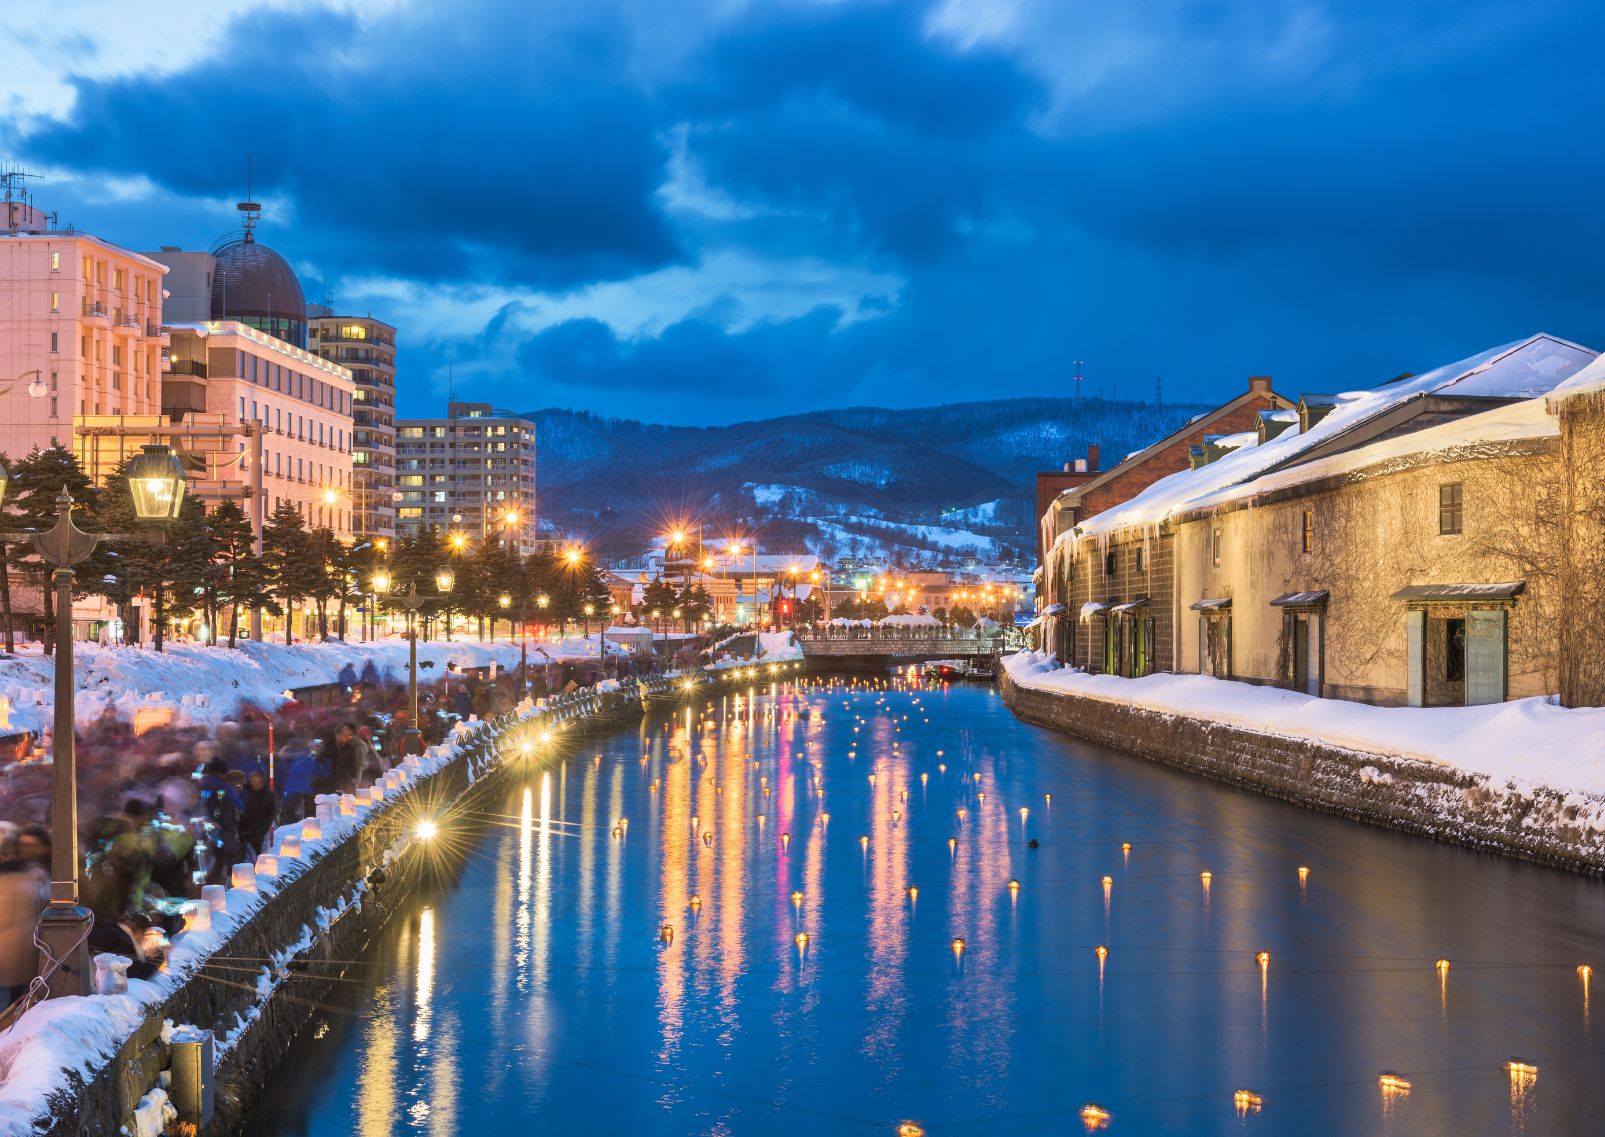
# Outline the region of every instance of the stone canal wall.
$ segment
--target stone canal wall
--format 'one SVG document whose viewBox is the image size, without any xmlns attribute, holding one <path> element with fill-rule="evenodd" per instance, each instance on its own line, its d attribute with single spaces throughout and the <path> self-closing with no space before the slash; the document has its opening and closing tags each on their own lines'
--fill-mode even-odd
<svg viewBox="0 0 1605 1137">
<path fill-rule="evenodd" d="M 521 765 L 515 741 L 553 729 L 556 749 L 541 747 L 526 761 L 544 762 L 578 732 L 603 730 L 640 717 L 650 702 L 689 699 L 683 679 L 653 679 L 632 690 L 581 693 L 547 709 L 486 724 L 457 740 L 450 757 L 399 795 L 376 806 L 348 833 L 311 861 L 282 861 L 276 887 L 163 1001 L 148 1010 L 110 1060 L 51 1095 L 29 1132 L 52 1136 L 162 1133 L 163 1116 L 172 1121 L 164 1073 L 172 1067 L 174 1025 L 192 1025 L 213 1031 L 217 1057 L 213 1081 L 214 1113 L 200 1135 L 232 1133 L 270 1082 L 272 1071 L 316 1013 L 319 1000 L 342 978 L 392 916 L 402 910 L 425 873 L 452 872 L 451 855 L 415 838 L 417 822 L 427 817 L 442 827 L 473 826 Z"/>
<path fill-rule="evenodd" d="M 1276 735 L 1207 719 L 1154 710 L 1110 699 L 1024 687 L 1006 672 L 999 679 L 1006 704 L 1025 721 L 1310 808 L 1411 833 L 1587 873 L 1605 873 L 1605 833 L 1595 827 L 1570 793 L 1540 788 L 1529 792 L 1493 784 L 1488 777 L 1451 766 L 1342 748 L 1315 740 Z"/>
</svg>

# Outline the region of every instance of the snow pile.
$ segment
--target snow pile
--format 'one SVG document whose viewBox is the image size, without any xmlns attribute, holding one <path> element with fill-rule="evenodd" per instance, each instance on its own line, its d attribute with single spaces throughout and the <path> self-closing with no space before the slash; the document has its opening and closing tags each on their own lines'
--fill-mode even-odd
<svg viewBox="0 0 1605 1137">
<path fill-rule="evenodd" d="M 890 615 L 877 622 L 883 627 L 939 627 L 943 623 L 931 614 L 913 614 Z"/>
<path fill-rule="evenodd" d="M 1283 737 L 1317 741 L 1339 748 L 1450 767 L 1526 793 L 1543 787 L 1576 797 L 1580 808 L 1605 818 L 1605 708 L 1563 708 L 1550 699 L 1536 697 L 1483 706 L 1426 708 L 1380 707 L 1193 674 L 1154 674 L 1136 680 L 1060 667 L 1050 654 L 1027 652 L 1007 657 L 1003 664 L 1016 684 L 1024 688 L 1120 702 L 1153 711 L 1218 722 Z"/>
<path fill-rule="evenodd" d="M 243 641 L 234 649 L 170 643 L 162 653 L 140 648 L 75 644 L 75 669 L 78 679 L 76 714 L 80 724 L 91 724 L 108 706 L 130 722 L 137 710 L 152 708 L 172 709 L 174 723 L 212 725 L 236 715 L 242 700 L 276 704 L 281 691 L 337 682 L 341 670 L 349 663 L 359 674 L 370 659 L 381 675 L 398 682 L 405 681 L 409 647 L 404 640 L 391 639 L 369 642 L 315 642 L 290 645 Z M 10 700 L 10 732 L 43 731 L 53 720 L 54 658 L 33 649 L 0 660 L 0 696 Z M 520 661 L 519 643 L 436 640 L 417 644 L 420 677 L 425 681 L 446 675 L 448 666 L 516 668 Z M 589 641 L 573 639 L 550 643 L 528 643 L 530 662 L 594 659 L 598 653 L 594 635 Z M 622 648 L 610 643 L 608 651 L 616 655 Z"/>
<path fill-rule="evenodd" d="M 707 670 L 715 671 L 757 663 L 765 664 L 798 661 L 803 659 L 803 653 L 792 632 L 788 631 L 740 633 L 725 640 L 714 648 L 714 661 Z M 755 635 L 756 654 L 749 658 L 736 659 L 719 655 L 719 649 L 737 639 Z"/>
</svg>

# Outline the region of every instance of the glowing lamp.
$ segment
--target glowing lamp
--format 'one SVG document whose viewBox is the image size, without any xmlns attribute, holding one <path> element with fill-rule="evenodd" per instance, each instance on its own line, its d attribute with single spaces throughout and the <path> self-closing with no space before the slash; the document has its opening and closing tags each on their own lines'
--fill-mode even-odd
<svg viewBox="0 0 1605 1137">
<path fill-rule="evenodd" d="M 1446 958 L 1441 958 L 1436 961 L 1435 968 L 1440 976 L 1447 974 L 1451 968 L 1451 961 Z"/>
<path fill-rule="evenodd" d="M 963 938 L 955 937 L 951 942 L 950 946 L 955 955 L 961 955 L 966 948 L 966 942 Z"/>
<path fill-rule="evenodd" d="M 303 823 L 301 836 L 303 841 L 322 839 L 323 834 L 321 821 L 317 819 L 308 819 Z"/>
<path fill-rule="evenodd" d="M 179 516 L 187 484 L 184 470 L 177 456 L 165 445 L 146 444 L 127 469 L 126 476 L 136 516 L 143 521 L 171 522 Z"/>
<path fill-rule="evenodd" d="M 1538 1071 L 1538 1067 L 1521 1059 L 1513 1058 L 1504 1063 L 1504 1068 L 1511 1076 L 1512 1081 L 1523 1081 L 1535 1078 Z"/>
<path fill-rule="evenodd" d="M 701 899 L 699 895 L 692 895 L 689 900 L 689 905 L 693 912 L 699 911 L 702 903 Z"/>
<path fill-rule="evenodd" d="M 415 828 L 415 836 L 422 840 L 428 841 L 436 837 L 438 833 L 437 823 L 431 819 L 426 819 L 419 822 Z"/>
<path fill-rule="evenodd" d="M 869 843 L 869 837 L 865 835 L 860 837 L 861 850 L 867 851 Z"/>
<path fill-rule="evenodd" d="M 1095 955 L 1100 962 L 1106 960 L 1109 954 L 1109 949 L 1103 945 L 1098 945 L 1095 949 Z"/>
<path fill-rule="evenodd" d="M 298 834 L 290 833 L 280 837 L 278 855 L 282 859 L 294 860 L 299 858 L 301 854 L 301 839 Z"/>
<path fill-rule="evenodd" d="M 1088 1131 L 1094 1131 L 1106 1128 L 1110 1120 L 1111 1116 L 1109 1112 L 1096 1104 L 1089 1104 L 1084 1106 L 1080 1112 L 1080 1116 L 1084 1127 Z"/>
<path fill-rule="evenodd" d="M 271 878 L 278 877 L 278 857 L 271 853 L 260 853 L 255 860 L 254 870 L 256 875 Z"/>
<path fill-rule="evenodd" d="M 1234 1092 L 1233 1099 L 1234 1106 L 1239 1116 L 1257 1112 L 1262 1108 L 1262 1099 L 1259 1095 L 1247 1090 L 1238 1090 Z"/>
<path fill-rule="evenodd" d="M 1309 868 L 1306 866 L 1298 866 L 1298 875 L 1301 885 L 1306 882 L 1309 874 Z"/>
<path fill-rule="evenodd" d="M 240 863 L 233 865 L 231 875 L 231 887 L 245 890 L 254 891 L 256 886 L 254 865 L 250 863 Z"/>
<path fill-rule="evenodd" d="M 794 942 L 799 951 L 806 949 L 809 938 L 806 932 L 798 932 L 794 937 Z"/>
<path fill-rule="evenodd" d="M 674 935 L 674 930 L 672 926 L 666 924 L 661 926 L 658 933 L 660 941 L 666 944 L 672 943 Z"/>
<path fill-rule="evenodd" d="M 1379 1075 L 1378 1082 L 1384 1095 L 1399 1094 L 1407 1094 L 1412 1087 L 1411 1082 L 1392 1072 L 1385 1072 Z"/>
<path fill-rule="evenodd" d="M 1200 880 L 1206 885 L 1208 885 L 1212 879 L 1212 872 L 1205 870 L 1200 873 Z"/>
</svg>

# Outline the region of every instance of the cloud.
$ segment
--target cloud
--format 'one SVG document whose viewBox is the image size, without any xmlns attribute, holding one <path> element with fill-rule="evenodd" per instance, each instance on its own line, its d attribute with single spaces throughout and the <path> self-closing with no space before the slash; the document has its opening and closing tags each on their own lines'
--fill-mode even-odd
<svg viewBox="0 0 1605 1137">
<path fill-rule="evenodd" d="M 1275 0 L 1223 8 L 1163 0 L 972 0 L 734 3 L 723 0 L 602 0 L 586 5 L 469 0 L 457 5 L 329 6 L 285 3 L 264 8 L 194 11 L 137 28 L 124 65 L 106 35 L 81 27 L 90 49 L 33 106 L 0 110 L 23 159 L 53 171 L 41 203 L 124 244 L 207 243 L 228 227 L 249 151 L 268 212 L 262 234 L 317 285 L 400 326 L 404 414 L 434 408 L 451 366 L 459 391 L 525 407 L 554 400 L 614 411 L 613 390 L 678 421 L 739 418 L 853 400 L 907 404 L 1064 389 L 1073 359 L 1085 359 L 1088 384 L 1147 397 L 1160 373 L 1169 397 L 1216 398 L 1262 370 L 1315 390 L 1380 379 L 1542 328 L 1584 342 L 1605 341 L 1601 156 L 1589 145 L 1605 109 L 1605 81 L 1590 56 L 1605 14 L 1573 0 L 1524 7 L 1485 0 Z M 57 20 L 21 49 L 31 60 L 68 49 L 73 28 Z M 181 47 L 157 65 L 152 44 L 177 39 Z"/>
<path fill-rule="evenodd" d="M 646 93 L 627 78 L 624 45 L 583 20 L 559 26 L 516 8 L 475 12 L 409 8 L 368 23 L 349 13 L 265 11 L 235 20 L 218 52 L 175 75 L 78 79 L 71 121 L 38 125 L 28 139 L 29 152 L 45 160 L 112 174 L 145 172 L 165 188 L 200 198 L 243 193 L 246 155 L 254 158 L 258 189 L 292 204 L 294 218 L 269 218 L 269 224 L 293 222 L 302 245 L 337 250 L 360 246 L 368 268 L 430 279 L 527 280 L 562 283 L 618 276 L 676 260 L 682 255 L 654 200 L 666 157 Z"/>
</svg>

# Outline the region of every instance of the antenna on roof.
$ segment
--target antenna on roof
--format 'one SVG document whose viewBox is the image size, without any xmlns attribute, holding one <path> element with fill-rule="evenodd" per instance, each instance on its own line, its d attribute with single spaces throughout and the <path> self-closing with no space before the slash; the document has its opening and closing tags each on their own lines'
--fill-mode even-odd
<svg viewBox="0 0 1605 1137">
<path fill-rule="evenodd" d="M 242 227 L 244 232 L 243 241 L 250 244 L 254 241 L 253 231 L 260 218 L 262 205 L 251 199 L 252 193 L 252 173 L 251 154 L 247 154 L 247 175 L 246 200 L 237 203 L 236 209 L 243 214 Z"/>
<path fill-rule="evenodd" d="M 26 186 L 26 179 L 40 179 L 41 175 L 30 173 L 19 167 L 11 168 L 0 168 L 0 187 L 4 187 L 1 199 L 6 207 L 5 230 L 15 234 L 23 223 L 19 218 L 19 213 L 25 219 L 33 198 Z"/>
<path fill-rule="evenodd" d="M 1084 361 L 1080 360 L 1074 360 L 1073 363 L 1075 368 L 1074 379 L 1074 397 L 1079 398 L 1082 392 L 1082 379 L 1083 381 L 1082 369 Z"/>
</svg>

